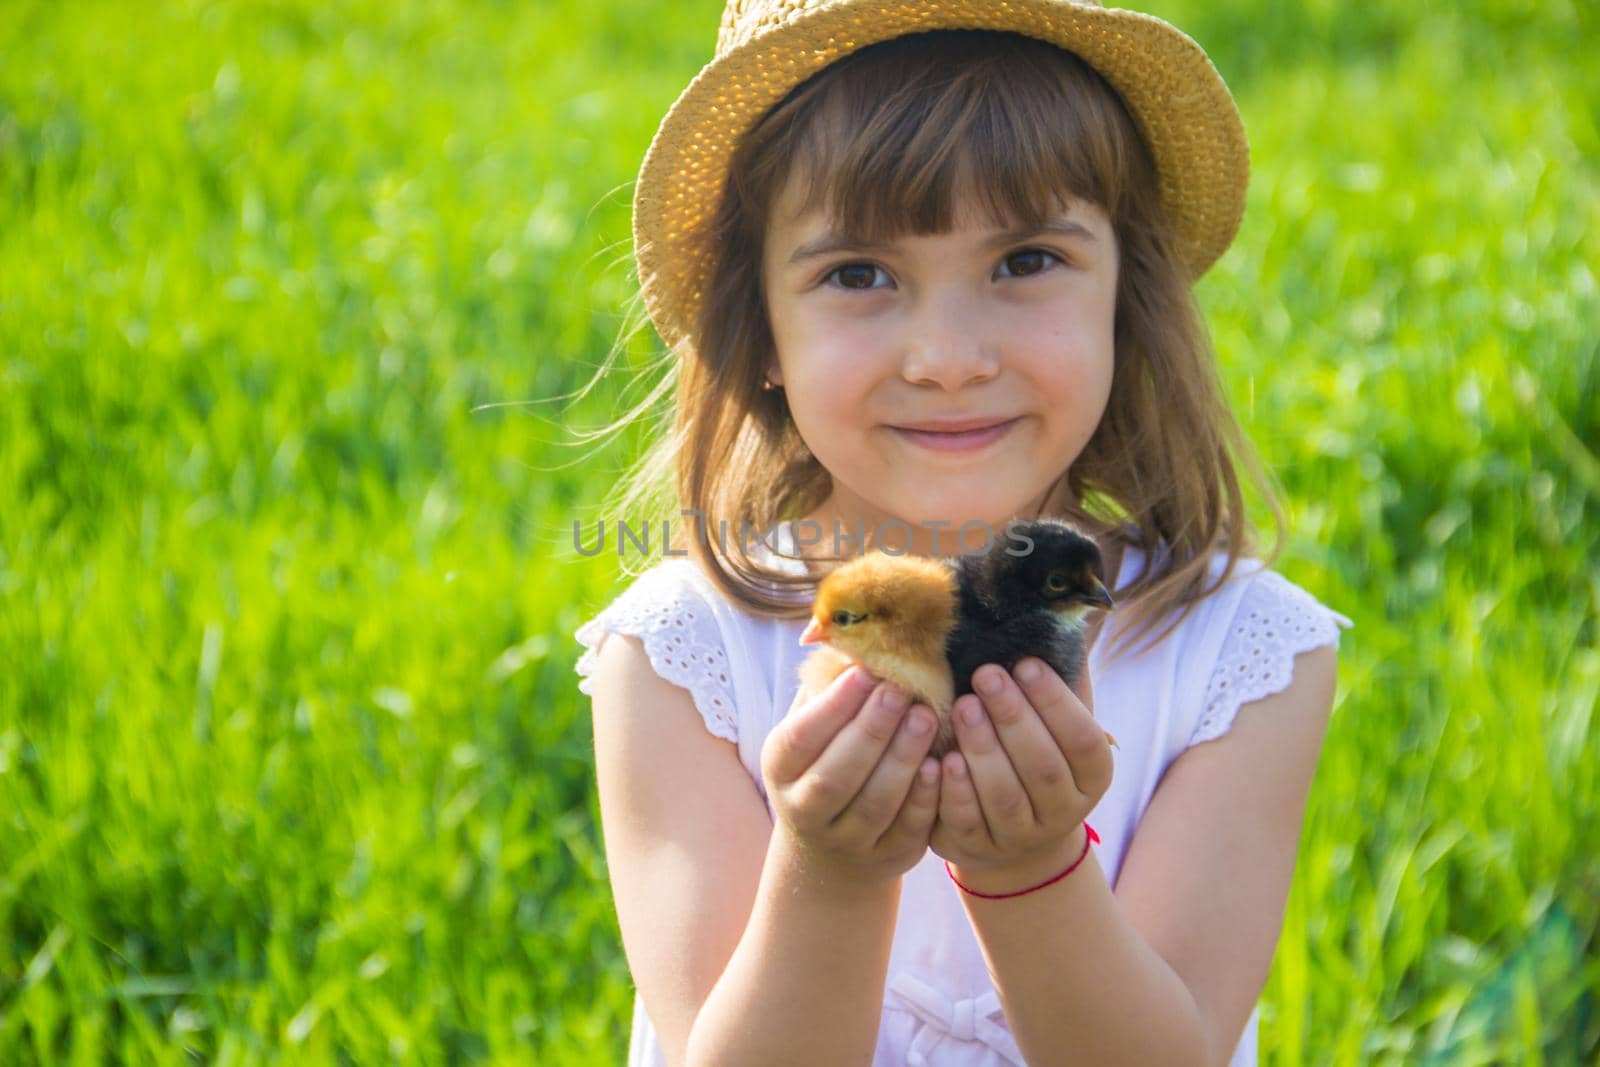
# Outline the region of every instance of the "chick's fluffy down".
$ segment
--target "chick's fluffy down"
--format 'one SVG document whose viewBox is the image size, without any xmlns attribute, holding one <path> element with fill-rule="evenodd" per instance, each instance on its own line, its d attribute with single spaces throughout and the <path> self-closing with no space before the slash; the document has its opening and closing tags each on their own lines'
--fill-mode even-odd
<svg viewBox="0 0 1600 1067">
<path fill-rule="evenodd" d="M 931 706 L 940 720 L 932 751 L 937 757 L 954 747 L 954 731 L 949 716 L 955 689 L 945 646 L 956 619 L 958 593 L 954 571 L 945 561 L 875 552 L 840 565 L 820 582 L 808 631 L 820 645 L 799 667 L 802 691 L 820 693 L 852 664 L 859 664 L 877 677 L 902 687 L 913 700 Z"/>
</svg>

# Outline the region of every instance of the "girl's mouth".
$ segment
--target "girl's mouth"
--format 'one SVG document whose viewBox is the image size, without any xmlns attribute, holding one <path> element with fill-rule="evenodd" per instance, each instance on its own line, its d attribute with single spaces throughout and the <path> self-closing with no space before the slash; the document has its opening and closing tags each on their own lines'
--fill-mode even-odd
<svg viewBox="0 0 1600 1067">
<path fill-rule="evenodd" d="M 955 432 L 943 432 L 894 426 L 890 429 L 907 441 L 932 450 L 946 452 L 968 452 L 982 449 L 997 441 L 1007 433 L 1018 419 L 1014 418 L 987 426 Z"/>
</svg>

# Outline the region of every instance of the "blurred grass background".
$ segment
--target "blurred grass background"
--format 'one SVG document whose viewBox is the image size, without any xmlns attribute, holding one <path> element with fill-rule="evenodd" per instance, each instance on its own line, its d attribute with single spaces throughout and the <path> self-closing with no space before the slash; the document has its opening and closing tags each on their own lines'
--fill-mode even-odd
<svg viewBox="0 0 1600 1067">
<path fill-rule="evenodd" d="M 620 1063 L 632 1004 L 598 833 L 587 700 L 575 690 L 573 629 L 616 591 L 616 559 L 579 559 L 570 538 L 632 456 L 628 437 L 589 453 L 562 443 L 619 410 L 621 383 L 561 405 L 613 342 L 634 283 L 626 248 L 631 181 L 660 114 L 712 53 L 720 1 L 11 3 L 0 6 L 0 1060 L 47 1063 Z M 1600 66 L 1600 15 L 1586 2 L 1212 4 L 1166 0 L 1150 7 L 1200 40 L 1237 93 L 1256 168 L 1241 236 L 1200 289 L 1240 416 L 1288 490 L 1293 537 L 1281 570 L 1356 621 L 1343 646 L 1340 699 L 1311 804 L 1283 938 L 1263 1003 L 1264 1064 L 1593 1064 L 1600 1056 L 1600 743 L 1597 738 L 1600 499 Z M 625 352 L 642 367 L 656 350 L 645 332 Z"/>
</svg>

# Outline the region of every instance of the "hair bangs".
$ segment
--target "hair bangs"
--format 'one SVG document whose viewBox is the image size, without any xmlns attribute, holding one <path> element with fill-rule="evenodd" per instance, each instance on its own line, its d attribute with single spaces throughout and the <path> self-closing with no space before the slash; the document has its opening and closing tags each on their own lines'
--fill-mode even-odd
<svg viewBox="0 0 1600 1067">
<path fill-rule="evenodd" d="M 1144 150 L 1135 126 L 1111 88 L 1084 62 L 1048 43 L 1009 33 L 976 31 L 937 31 L 889 40 L 840 60 L 810 94 L 798 89 L 792 119 L 801 215 L 820 210 L 843 232 L 873 243 L 908 234 L 945 233 L 954 228 L 956 204 L 970 194 L 996 228 L 1037 227 L 1077 199 L 1097 203 L 1115 218 L 1128 179 L 1130 154 Z"/>
</svg>

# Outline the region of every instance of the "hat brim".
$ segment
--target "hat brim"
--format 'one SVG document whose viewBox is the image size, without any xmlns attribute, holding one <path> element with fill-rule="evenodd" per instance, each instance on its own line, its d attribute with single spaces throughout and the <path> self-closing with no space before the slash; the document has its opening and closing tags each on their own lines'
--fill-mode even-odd
<svg viewBox="0 0 1600 1067">
<path fill-rule="evenodd" d="M 663 339 L 674 348 L 691 336 L 714 255 L 703 234 L 721 196 L 729 161 L 743 134 L 794 87 L 838 58 L 871 44 L 908 34 L 941 29 L 1007 30 L 1043 40 L 1079 55 L 1119 92 L 1144 135 L 1157 167 L 1163 201 L 1181 256 L 1195 278 L 1203 274 L 1230 245 L 1242 218 L 1249 171 L 1248 147 L 1238 110 L 1223 80 L 1198 44 L 1171 24 L 1143 13 L 1055 0 L 957 0 L 918 0 L 886 5 L 879 0 L 847 0 L 795 12 L 788 20 L 741 41 L 703 68 L 668 110 L 644 158 L 635 192 L 633 225 L 636 257 L 645 306 Z"/>
</svg>

